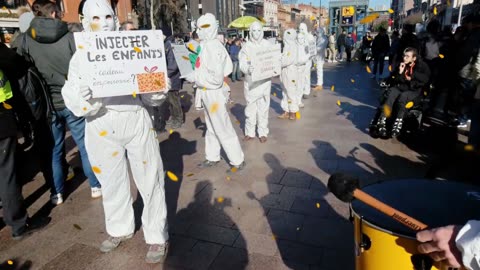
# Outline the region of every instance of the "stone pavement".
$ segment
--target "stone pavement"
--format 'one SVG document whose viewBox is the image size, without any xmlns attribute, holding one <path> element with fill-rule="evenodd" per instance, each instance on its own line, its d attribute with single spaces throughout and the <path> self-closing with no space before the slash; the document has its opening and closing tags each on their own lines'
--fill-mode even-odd
<svg viewBox="0 0 480 270">
<path fill-rule="evenodd" d="M 17 269 L 270 269 L 297 269 L 348 270 L 354 268 L 353 226 L 348 220 L 348 206 L 327 193 L 326 185 L 329 175 L 337 171 L 345 171 L 360 176 L 363 184 L 389 179 L 424 176 L 427 170 L 426 158 L 403 144 L 369 138 L 366 130 L 377 103 L 378 90 L 363 66 L 357 63 L 339 63 L 325 65 L 325 86 L 323 91 L 314 91 L 301 111 L 301 119 L 296 121 L 276 119 L 281 112 L 280 104 L 281 88 L 278 78 L 273 81 L 270 117 L 270 135 L 267 143 L 262 144 L 257 140 L 242 143 L 247 165 L 246 170 L 227 177 L 228 164 L 223 160 L 217 167 L 201 170 L 195 166 L 204 159 L 204 139 L 205 127 L 203 114 L 192 107 L 192 93 L 188 85 L 181 95 L 186 113 L 186 125 L 170 134 L 164 133 L 158 135 L 165 168 L 179 177 L 178 182 L 165 179 L 170 226 L 170 253 L 164 265 L 148 265 L 143 261 L 146 251 L 140 223 L 142 202 L 132 184 L 132 194 L 137 198 L 134 204 L 137 220 L 137 230 L 134 237 L 109 254 L 102 254 L 97 247 L 106 237 L 101 200 L 90 200 L 89 186 L 79 169 L 75 178 L 67 183 L 68 192 L 66 202 L 57 208 L 49 204 L 49 193 L 40 174 L 36 174 L 32 159 L 27 159 L 20 164 L 25 179 L 24 194 L 30 215 L 49 215 L 53 220 L 45 229 L 19 242 L 12 241 L 8 227 L 0 231 L 0 264 L 0 269 L 8 268 L 6 260 L 13 260 Z M 243 138 L 244 114 L 243 82 L 231 84 L 234 105 L 230 105 L 232 121 L 240 138 Z M 75 149 L 68 151 L 69 162 L 79 168 L 78 154 Z M 69 150 L 74 145 L 69 137 Z"/>
</svg>

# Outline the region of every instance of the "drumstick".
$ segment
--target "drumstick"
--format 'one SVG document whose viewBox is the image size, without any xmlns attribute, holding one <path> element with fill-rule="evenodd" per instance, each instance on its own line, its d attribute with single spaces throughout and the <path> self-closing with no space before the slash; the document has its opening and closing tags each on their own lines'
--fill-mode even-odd
<svg viewBox="0 0 480 270">
<path fill-rule="evenodd" d="M 339 199 L 345 202 L 350 203 L 355 198 L 374 208 L 391 217 L 406 226 L 416 231 L 424 230 L 428 227 L 427 225 L 394 208 L 380 201 L 359 189 L 358 179 L 354 177 L 341 173 L 336 173 L 331 176 L 328 181 L 328 189 Z"/>
</svg>

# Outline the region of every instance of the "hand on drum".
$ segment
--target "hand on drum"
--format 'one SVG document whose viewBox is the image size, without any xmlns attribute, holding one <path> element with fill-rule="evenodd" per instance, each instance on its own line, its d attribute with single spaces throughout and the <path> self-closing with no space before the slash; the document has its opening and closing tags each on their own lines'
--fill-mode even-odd
<svg viewBox="0 0 480 270">
<path fill-rule="evenodd" d="M 456 237 L 461 228 L 460 226 L 449 225 L 451 226 L 441 227 L 429 230 L 421 231 L 417 233 L 417 240 L 422 243 L 418 247 L 418 251 L 424 254 L 428 254 L 434 261 L 444 261 L 453 267 L 458 268 L 462 266 L 461 253 L 457 248 L 455 242 Z"/>
</svg>

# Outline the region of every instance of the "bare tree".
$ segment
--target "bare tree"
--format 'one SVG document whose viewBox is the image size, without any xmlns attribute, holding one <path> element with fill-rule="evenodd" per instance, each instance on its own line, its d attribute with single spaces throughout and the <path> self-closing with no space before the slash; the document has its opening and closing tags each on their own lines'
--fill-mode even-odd
<svg viewBox="0 0 480 270">
<path fill-rule="evenodd" d="M 173 24 L 173 31 L 176 33 L 186 32 L 188 28 L 187 23 L 187 15 L 186 4 L 185 0 L 151 0 L 152 3 L 153 17 L 154 22 L 157 29 L 161 29 L 170 28 Z"/>
</svg>

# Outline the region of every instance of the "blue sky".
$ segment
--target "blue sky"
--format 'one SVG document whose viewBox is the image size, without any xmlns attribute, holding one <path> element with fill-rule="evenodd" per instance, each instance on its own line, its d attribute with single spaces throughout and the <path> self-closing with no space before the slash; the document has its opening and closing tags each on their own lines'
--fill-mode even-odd
<svg viewBox="0 0 480 270">
<path fill-rule="evenodd" d="M 388 7 L 390 4 L 390 0 L 371 0 L 369 1 L 370 5 L 369 6 L 373 8 L 377 6 L 384 5 L 385 5 Z M 308 4 L 312 3 L 314 5 L 318 5 L 320 1 L 318 0 L 298 0 L 298 3 L 303 3 Z M 328 6 L 328 4 L 329 0 L 322 0 L 322 6 Z"/>
</svg>

